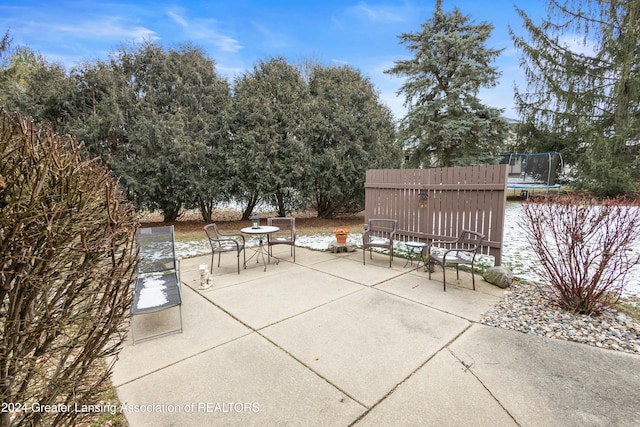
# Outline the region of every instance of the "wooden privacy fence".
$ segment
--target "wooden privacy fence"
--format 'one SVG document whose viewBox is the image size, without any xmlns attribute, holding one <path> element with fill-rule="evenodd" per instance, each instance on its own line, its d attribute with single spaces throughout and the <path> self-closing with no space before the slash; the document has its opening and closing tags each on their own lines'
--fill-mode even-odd
<svg viewBox="0 0 640 427">
<path fill-rule="evenodd" d="M 500 265 L 503 236 L 507 181 L 507 165 L 499 165 L 422 169 L 367 170 L 365 188 L 365 219 L 380 218 L 396 219 L 398 223 L 397 239 L 403 241 L 427 241 L 457 237 L 464 228 L 482 233 L 485 237 L 483 244 L 482 253 L 494 257 L 495 265 Z"/>
</svg>

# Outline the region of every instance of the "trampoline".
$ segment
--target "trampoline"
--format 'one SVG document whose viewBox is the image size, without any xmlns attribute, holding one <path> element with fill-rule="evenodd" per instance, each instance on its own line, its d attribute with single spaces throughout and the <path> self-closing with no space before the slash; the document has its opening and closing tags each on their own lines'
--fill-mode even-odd
<svg viewBox="0 0 640 427">
<path fill-rule="evenodd" d="M 499 159 L 499 164 L 508 164 L 508 172 L 507 189 L 520 190 L 522 197 L 528 197 L 530 193 L 537 189 L 546 191 L 547 195 L 550 190 L 555 189 L 559 192 L 562 185 L 559 175 L 562 171 L 564 166 L 561 154 L 557 152 L 547 152 L 543 153 L 510 153 L 500 154 Z"/>
</svg>

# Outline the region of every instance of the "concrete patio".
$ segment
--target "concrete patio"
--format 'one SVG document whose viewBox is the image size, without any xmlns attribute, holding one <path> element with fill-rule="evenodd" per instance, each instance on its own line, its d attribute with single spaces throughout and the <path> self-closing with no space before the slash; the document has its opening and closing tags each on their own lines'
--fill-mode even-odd
<svg viewBox="0 0 640 427">
<path fill-rule="evenodd" d="M 124 346 L 111 377 L 122 403 L 127 407 L 126 417 L 131 427 L 147 426 L 276 425 L 384 426 L 431 425 L 551 426 L 640 425 L 640 356 L 488 327 L 477 323 L 483 313 L 501 299 L 503 291 L 476 277 L 477 291 L 471 290 L 471 275 L 462 271 L 459 283 L 449 271 L 447 291 L 443 292 L 440 270 L 429 281 L 424 269 L 404 268 L 405 259 L 396 259 L 389 269 L 387 255 L 377 254 L 363 266 L 361 250 L 342 255 L 297 248 L 295 265 L 286 246 L 273 248 L 281 262 L 269 264 L 267 270 L 253 260 L 238 275 L 233 254 L 223 254 L 221 268 L 213 267 L 213 287 L 199 291 L 199 264 L 210 264 L 210 256 L 182 260 L 184 332 Z M 173 327 L 179 318 L 176 309 L 135 318 L 140 334 Z"/>
</svg>

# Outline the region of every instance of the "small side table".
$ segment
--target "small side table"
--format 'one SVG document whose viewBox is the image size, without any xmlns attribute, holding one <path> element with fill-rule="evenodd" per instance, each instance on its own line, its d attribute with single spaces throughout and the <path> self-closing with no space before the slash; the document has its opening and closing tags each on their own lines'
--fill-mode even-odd
<svg viewBox="0 0 640 427">
<path fill-rule="evenodd" d="M 409 264 L 413 265 L 414 254 L 417 250 L 418 253 L 416 271 L 418 270 L 421 262 L 426 267 L 426 261 L 422 253 L 424 248 L 428 247 L 428 243 L 412 241 L 405 242 L 405 244 L 409 250 L 408 254 L 408 258 L 404 266 L 405 268 Z"/>
</svg>

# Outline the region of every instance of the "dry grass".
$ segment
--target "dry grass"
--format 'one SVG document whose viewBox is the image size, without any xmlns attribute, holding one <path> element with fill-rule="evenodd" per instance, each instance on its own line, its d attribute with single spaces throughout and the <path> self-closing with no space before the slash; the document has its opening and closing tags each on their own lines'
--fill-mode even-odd
<svg viewBox="0 0 640 427">
<path fill-rule="evenodd" d="M 635 297 L 627 298 L 622 301 L 616 308 L 620 311 L 624 313 L 628 316 L 640 322 L 640 297 L 636 296 Z"/>
</svg>

